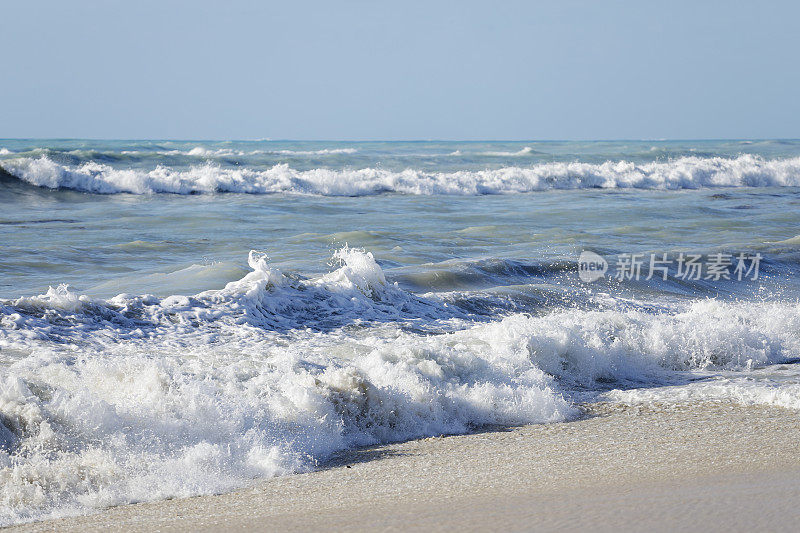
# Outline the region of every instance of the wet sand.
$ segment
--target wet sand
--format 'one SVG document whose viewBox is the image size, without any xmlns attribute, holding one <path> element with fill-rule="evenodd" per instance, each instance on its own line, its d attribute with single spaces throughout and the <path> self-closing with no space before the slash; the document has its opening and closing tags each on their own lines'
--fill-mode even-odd
<svg viewBox="0 0 800 533">
<path fill-rule="evenodd" d="M 342 454 L 315 472 L 272 479 L 234 493 L 116 507 L 85 516 L 46 521 L 13 527 L 7 531 L 204 531 L 340 529 L 405 530 L 497 529 L 666 531 L 675 529 L 740 531 L 758 529 L 794 531 L 800 521 L 800 417 L 796 411 L 767 407 L 744 407 L 732 404 L 702 404 L 677 407 L 630 407 L 595 405 L 584 419 L 567 423 L 501 429 L 463 436 L 441 437 L 375 447 Z"/>
</svg>

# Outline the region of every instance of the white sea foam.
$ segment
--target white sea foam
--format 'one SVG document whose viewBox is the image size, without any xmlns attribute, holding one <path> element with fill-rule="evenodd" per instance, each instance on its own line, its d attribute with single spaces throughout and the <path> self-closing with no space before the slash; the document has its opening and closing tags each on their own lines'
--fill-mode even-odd
<svg viewBox="0 0 800 533">
<path fill-rule="evenodd" d="M 613 188 L 670 189 L 690 189 L 712 187 L 800 186 L 800 158 L 768 160 L 748 154 L 735 158 L 711 158 L 685 157 L 666 162 L 635 163 L 623 161 L 598 164 L 582 163 L 545 163 L 526 168 L 516 167 L 476 171 L 430 172 L 410 169 L 399 172 L 376 168 L 335 170 L 323 168 L 300 171 L 281 164 L 264 170 L 245 168 L 226 168 L 208 164 L 183 171 L 161 166 L 149 171 L 116 168 L 96 162 L 89 162 L 76 166 L 61 165 L 45 157 L 5 160 L 2 165 L 8 172 L 33 185 L 51 188 L 64 188 L 97 193 L 173 193 L 180 194 L 226 192 L 362 196 L 390 192 L 417 195 L 470 195 L 519 193 L 552 189 Z"/>
<path fill-rule="evenodd" d="M 221 290 L 190 297 L 120 297 L 107 301 L 95 301 L 60 286 L 39 297 L 23 298 L 3 304 L 0 346 L 29 353 L 5 367 L 0 385 L 0 504 L 0 523 L 128 501 L 229 490 L 251 479 L 309 469 L 336 450 L 375 442 L 466 431 L 475 424 L 561 421 L 576 412 L 554 389 L 553 379 L 534 367 L 523 353 L 496 352 L 490 343 L 468 336 L 455 338 L 407 333 L 388 320 L 429 314 L 433 308 L 446 317 L 446 308 L 421 301 L 388 283 L 370 254 L 346 248 L 335 255 L 342 266 L 317 280 L 295 281 L 268 266 L 262 254 L 250 254 L 251 273 Z M 334 320 L 326 331 L 310 331 L 308 317 L 339 313 L 351 325 L 371 319 L 376 327 L 348 334 L 348 326 Z"/>
<path fill-rule="evenodd" d="M 684 403 L 723 402 L 749 406 L 754 405 L 773 406 L 800 411 L 800 375 L 795 375 L 793 383 L 777 382 L 766 379 L 756 380 L 749 378 L 734 378 L 730 377 L 714 378 L 682 385 L 626 390 L 614 390 L 599 396 L 599 400 L 630 405 L 678 405 Z"/>
<path fill-rule="evenodd" d="M 0 302 L 0 345 L 6 354 L 0 384 L 0 524 L 112 504 L 229 490 L 259 478 L 310 469 L 335 451 L 364 444 L 464 431 L 481 424 L 537 423 L 566 420 L 578 414 L 570 399 L 571 391 L 592 388 L 600 381 L 642 386 L 662 384 L 678 373 L 716 370 L 737 373 L 800 355 L 800 306 L 796 303 L 727 303 L 709 299 L 662 313 L 627 310 L 561 310 L 538 316 L 515 314 L 489 323 L 470 316 L 442 295 L 414 296 L 388 281 L 371 253 L 346 247 L 335 254 L 333 272 L 310 279 L 281 273 L 259 252 L 249 254 L 250 273 L 218 290 L 165 297 L 120 295 L 109 300 L 94 300 L 61 286 L 39 296 Z M 794 405 L 800 391 L 788 388 L 782 405 Z"/>
<path fill-rule="evenodd" d="M 342 148 L 340 149 L 331 149 L 309 150 L 281 150 L 265 153 L 274 153 L 288 155 L 324 155 L 347 154 L 354 154 L 359 150 L 352 148 Z"/>
<path fill-rule="evenodd" d="M 123 150 L 118 153 L 129 155 L 147 156 L 158 155 L 187 156 L 204 158 L 225 157 L 239 157 L 259 155 L 318 155 L 322 156 L 329 155 L 340 155 L 357 153 L 359 149 L 353 148 L 321 149 L 317 150 L 290 150 L 286 149 L 276 150 L 265 150 L 261 149 L 251 150 L 239 150 L 231 148 L 210 148 L 201 146 L 197 146 L 188 150 Z M 76 150 L 67 152 L 74 155 L 85 155 L 87 151 Z M 37 149 L 40 153 L 45 150 Z M 36 154 L 36 149 L 31 153 Z"/>
<path fill-rule="evenodd" d="M 504 157 L 516 157 L 529 155 L 537 153 L 534 149 L 530 147 L 525 147 L 515 152 L 503 151 L 491 151 L 479 152 L 479 155 L 491 156 Z"/>
<path fill-rule="evenodd" d="M 229 156 L 240 156 L 266 154 L 287 155 L 324 155 L 353 154 L 357 152 L 357 149 L 352 148 L 305 150 L 254 150 L 250 151 L 236 150 L 226 148 L 220 149 L 212 149 L 198 146 L 184 153 L 190 156 L 212 157 Z M 171 154 L 183 154 L 184 152 L 177 151 L 164 152 Z"/>
<path fill-rule="evenodd" d="M 492 151 L 470 152 L 465 153 L 460 150 L 456 150 L 448 154 L 451 156 L 462 156 L 466 155 L 471 156 L 477 155 L 479 156 L 502 157 L 517 157 L 535 154 L 537 153 L 532 147 L 525 147 L 517 151 Z"/>
</svg>

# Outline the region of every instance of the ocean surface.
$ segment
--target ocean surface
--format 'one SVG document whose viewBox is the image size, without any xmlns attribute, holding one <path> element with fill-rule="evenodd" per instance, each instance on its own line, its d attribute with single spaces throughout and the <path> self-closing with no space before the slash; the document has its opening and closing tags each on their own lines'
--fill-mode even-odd
<svg viewBox="0 0 800 533">
<path fill-rule="evenodd" d="M 383 442 L 472 431 L 485 426 L 569 421 L 581 416 L 581 406 L 595 401 L 668 407 L 683 402 L 730 402 L 800 408 L 800 141 L 438 142 L 282 142 L 0 140 L 0 525 L 86 512 L 117 504 L 233 490 L 267 477 L 313 470 L 338 451 Z M 595 280 L 587 281 L 581 253 L 590 258 Z M 688 272 L 691 257 L 701 270 Z"/>
</svg>

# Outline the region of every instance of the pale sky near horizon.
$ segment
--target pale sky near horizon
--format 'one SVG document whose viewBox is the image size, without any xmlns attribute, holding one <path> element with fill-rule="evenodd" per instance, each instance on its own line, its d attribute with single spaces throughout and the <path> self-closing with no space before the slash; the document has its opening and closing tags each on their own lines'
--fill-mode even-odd
<svg viewBox="0 0 800 533">
<path fill-rule="evenodd" d="M 0 1 L 0 138 L 39 137 L 193 139 L 607 139 L 800 138 L 800 31 L 800 6 L 792 2 L 649 2 L 554 1 L 540 2 L 381 2 L 110 1 Z"/>
</svg>

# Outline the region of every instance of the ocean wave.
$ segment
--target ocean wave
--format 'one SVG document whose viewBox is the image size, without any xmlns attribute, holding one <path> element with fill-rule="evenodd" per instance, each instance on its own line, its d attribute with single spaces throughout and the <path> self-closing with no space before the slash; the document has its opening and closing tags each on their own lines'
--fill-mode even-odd
<svg viewBox="0 0 800 533">
<path fill-rule="evenodd" d="M 281 155 L 327 155 L 354 154 L 359 150 L 352 148 L 328 149 L 310 150 L 254 150 L 248 151 L 228 149 L 212 149 L 198 146 L 186 152 L 177 151 L 164 152 L 171 154 L 183 154 L 191 156 L 212 157 L 258 155 L 264 154 Z"/>
<path fill-rule="evenodd" d="M 335 170 L 324 168 L 297 171 L 284 164 L 262 170 L 247 168 L 225 168 L 209 164 L 181 170 L 160 166 L 150 171 L 118 168 L 92 161 L 77 165 L 62 165 L 46 157 L 3 160 L 2 169 L 28 184 L 55 189 L 60 188 L 103 194 L 126 193 L 142 194 L 157 193 L 189 194 L 229 192 L 259 194 L 278 193 L 332 196 L 357 196 L 390 193 L 417 195 L 476 195 L 521 193 L 553 189 L 615 188 L 662 189 L 690 189 L 720 187 L 800 186 L 800 158 L 768 160 L 749 154 L 734 158 L 710 158 L 684 157 L 666 162 L 635 163 L 626 161 L 609 161 L 601 164 L 579 163 L 545 163 L 526 168 L 512 167 L 474 171 L 434 172 L 409 169 L 400 172 L 376 168 Z"/>
<path fill-rule="evenodd" d="M 800 305 L 794 302 L 744 303 L 704 300 L 656 313 L 626 308 L 594 310 L 560 309 L 538 316 L 516 313 L 487 322 L 465 314 L 441 295 L 414 295 L 389 282 L 371 253 L 347 247 L 334 253 L 331 272 L 310 278 L 279 272 L 261 252 L 249 253 L 250 273 L 218 290 L 165 297 L 122 295 L 106 300 L 86 298 L 61 285 L 40 296 L 0 301 L 0 345 L 6 353 L 0 387 L 0 524 L 73 513 L 114 504 L 232 490 L 258 478 L 309 470 L 338 450 L 370 444 L 442 434 L 461 433 L 484 424 L 541 423 L 568 420 L 578 415 L 571 391 L 618 385 L 643 387 L 670 382 L 676 373 L 721 369 L 732 373 L 800 356 Z"/>
<path fill-rule="evenodd" d="M 108 330 L 115 330 L 128 341 L 170 337 L 189 339 L 213 329 L 216 338 L 222 335 L 235 337 L 250 327 L 269 332 L 287 332 L 293 330 L 330 331 L 339 327 L 368 322 L 424 321 L 429 327 L 441 320 L 468 316 L 464 312 L 440 300 L 418 297 L 388 282 L 371 253 L 346 247 L 336 252 L 331 260 L 341 267 L 321 277 L 310 279 L 284 274 L 267 263 L 265 255 L 252 251 L 247 259 L 252 271 L 241 279 L 227 284 L 223 289 L 205 291 L 192 296 L 170 296 L 162 299 L 151 295 L 134 296 L 122 294 L 108 300 L 95 299 L 74 293 L 65 285 L 50 288 L 46 294 L 0 303 L 0 347 L 33 338 L 58 343 L 104 344 Z"/>
<path fill-rule="evenodd" d="M 746 406 L 771 406 L 800 411 L 800 385 L 797 381 L 797 374 L 790 375 L 793 382 L 778 379 L 758 378 L 717 377 L 705 380 L 699 380 L 688 385 L 678 385 L 653 388 L 644 388 L 628 390 L 614 390 L 600 395 L 597 399 L 615 404 L 636 405 L 672 405 L 705 403 L 710 402 L 733 403 Z"/>
<path fill-rule="evenodd" d="M 466 350 L 453 338 L 409 332 L 397 325 L 448 318 L 447 305 L 424 302 L 388 283 L 370 253 L 344 248 L 333 257 L 341 266 L 324 276 L 306 280 L 293 279 L 268 266 L 262 253 L 250 253 L 252 273 L 218 291 L 164 298 L 122 295 L 107 301 L 89 299 L 60 286 L 41 296 L 2 302 L 0 347 L 27 355 L 4 367 L 0 388 L 0 524 L 73 513 L 89 507 L 230 490 L 257 478 L 308 470 L 337 450 L 368 444 L 448 433 L 462 433 L 477 425 L 559 421 L 575 415 L 575 409 L 553 389 L 552 379 L 517 355 L 500 366 L 489 343 Z M 330 315 L 333 329 L 307 327 Z"/>
<path fill-rule="evenodd" d="M 525 147 L 517 151 L 495 151 L 467 152 L 465 153 L 461 150 L 456 150 L 448 154 L 450 156 L 476 156 L 503 157 L 518 157 L 537 154 L 541 153 L 530 147 Z"/>
<path fill-rule="evenodd" d="M 525 147 L 515 152 L 503 151 L 489 151 L 479 152 L 478 155 L 490 156 L 497 157 L 518 157 L 536 154 L 541 152 L 536 152 L 533 148 L 529 147 Z"/>
<path fill-rule="evenodd" d="M 352 154 L 357 153 L 358 150 L 353 148 L 343 148 L 339 149 L 331 149 L 309 150 L 281 150 L 269 152 L 267 153 L 272 153 L 288 155 L 325 155 L 348 154 Z"/>
<path fill-rule="evenodd" d="M 341 148 L 310 150 L 267 150 L 263 149 L 247 150 L 228 148 L 212 148 L 201 146 L 197 146 L 190 149 L 141 149 L 119 150 L 84 149 L 59 149 L 38 147 L 23 151 L 13 152 L 5 148 L 0 148 L 0 156 L 6 156 L 15 155 L 19 157 L 36 158 L 48 158 L 62 163 L 66 161 L 75 166 L 88 163 L 116 162 L 158 160 L 181 158 L 206 159 L 257 156 L 261 155 L 284 156 L 313 156 L 348 155 L 358 153 L 358 148 Z"/>
</svg>

